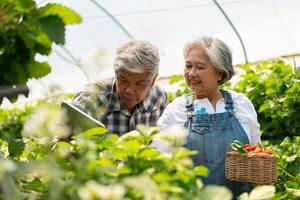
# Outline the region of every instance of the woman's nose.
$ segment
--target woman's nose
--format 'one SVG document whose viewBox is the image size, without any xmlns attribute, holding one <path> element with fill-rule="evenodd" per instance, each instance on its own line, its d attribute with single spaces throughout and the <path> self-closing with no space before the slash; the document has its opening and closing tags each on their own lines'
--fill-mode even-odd
<svg viewBox="0 0 300 200">
<path fill-rule="evenodd" d="M 189 72 L 188 74 L 190 77 L 194 77 L 196 74 L 195 68 L 193 67 L 192 67 Z"/>
</svg>

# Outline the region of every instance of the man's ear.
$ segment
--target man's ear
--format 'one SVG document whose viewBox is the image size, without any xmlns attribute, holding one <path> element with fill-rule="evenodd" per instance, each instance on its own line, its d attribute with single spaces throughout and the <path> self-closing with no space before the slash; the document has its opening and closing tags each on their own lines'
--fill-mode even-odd
<svg viewBox="0 0 300 200">
<path fill-rule="evenodd" d="M 151 84 L 151 88 L 153 86 L 156 80 L 157 76 L 157 74 L 156 74 L 153 79 Z"/>
</svg>

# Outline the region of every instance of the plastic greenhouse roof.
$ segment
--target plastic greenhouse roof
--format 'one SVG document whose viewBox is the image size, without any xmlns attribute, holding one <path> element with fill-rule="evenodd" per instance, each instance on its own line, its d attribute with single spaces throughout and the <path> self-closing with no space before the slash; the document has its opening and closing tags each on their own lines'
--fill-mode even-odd
<svg viewBox="0 0 300 200">
<path fill-rule="evenodd" d="M 36 2 L 41 6 L 51 2 L 60 3 L 71 8 L 79 13 L 83 19 L 83 24 L 69 26 L 66 31 L 66 43 L 63 47 L 54 45 L 54 50 L 50 57 L 41 57 L 40 59 L 49 61 L 53 68 L 51 74 L 41 80 L 48 86 L 52 84 L 60 85 L 63 89 L 71 91 L 79 90 L 82 86 L 88 82 L 113 76 L 112 64 L 115 51 L 120 44 L 131 39 L 109 15 L 114 17 L 134 39 L 145 39 L 155 44 L 159 49 L 161 56 L 161 61 L 159 75 L 164 76 L 183 73 L 183 63 L 182 50 L 185 42 L 196 36 L 203 35 L 218 37 L 229 45 L 233 52 L 233 64 L 240 64 L 245 63 L 245 57 L 242 46 L 237 35 L 215 3 L 211 0 L 90 0 L 41 0 Z M 219 0 L 218 2 L 237 30 L 244 44 L 249 62 L 253 62 L 285 55 L 300 54 L 300 0 Z M 88 80 L 77 66 L 80 65 L 88 75 Z"/>
</svg>

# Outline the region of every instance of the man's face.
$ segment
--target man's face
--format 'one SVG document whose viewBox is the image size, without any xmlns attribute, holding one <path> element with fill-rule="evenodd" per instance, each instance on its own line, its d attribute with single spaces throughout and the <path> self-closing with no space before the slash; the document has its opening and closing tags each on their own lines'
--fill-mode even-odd
<svg viewBox="0 0 300 200">
<path fill-rule="evenodd" d="M 142 101 L 148 93 L 149 90 L 152 86 L 155 80 L 156 76 L 154 77 L 150 77 L 149 72 L 137 73 L 132 72 L 123 69 L 117 72 L 116 73 L 116 85 L 117 93 L 120 99 L 123 104 L 128 110 L 128 111 L 133 112 L 134 109 L 137 104 Z"/>
</svg>

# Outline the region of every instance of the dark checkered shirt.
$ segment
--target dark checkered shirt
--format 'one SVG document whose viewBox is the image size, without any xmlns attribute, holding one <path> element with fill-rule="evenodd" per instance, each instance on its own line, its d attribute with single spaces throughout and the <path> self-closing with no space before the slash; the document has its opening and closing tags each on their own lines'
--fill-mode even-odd
<svg viewBox="0 0 300 200">
<path fill-rule="evenodd" d="M 109 84 L 101 83 L 97 83 L 88 85 L 83 91 L 74 96 L 72 100 L 72 104 L 85 112 L 104 124 L 110 133 L 115 133 L 121 135 L 135 129 L 137 124 L 143 124 L 151 126 L 156 126 L 157 121 L 163 112 L 167 104 L 167 95 L 165 91 L 158 87 L 152 87 L 147 95 L 144 100 L 137 105 L 134 112 L 131 114 L 127 109 L 122 106 L 116 93 L 115 84 L 114 82 Z"/>
</svg>

